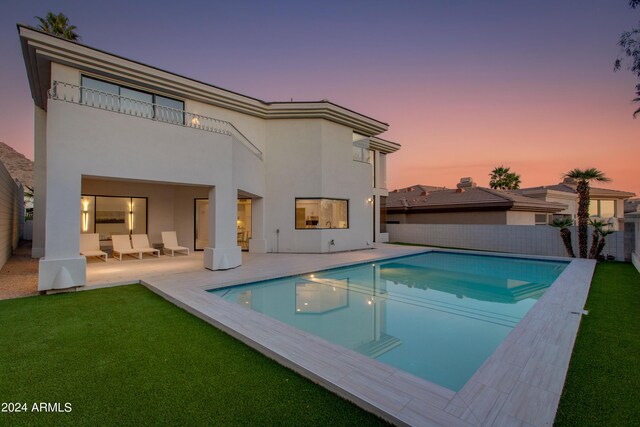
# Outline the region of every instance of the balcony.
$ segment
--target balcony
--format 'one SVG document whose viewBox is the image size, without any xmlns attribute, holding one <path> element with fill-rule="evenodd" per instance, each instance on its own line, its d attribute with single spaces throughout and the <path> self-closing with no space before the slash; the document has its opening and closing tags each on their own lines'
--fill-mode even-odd
<svg viewBox="0 0 640 427">
<path fill-rule="evenodd" d="M 156 121 L 178 126 L 186 127 L 219 134 L 228 135 L 239 141 L 256 156 L 262 160 L 264 154 L 251 141 L 230 122 L 196 114 L 186 111 L 105 92 L 90 88 L 57 81 L 54 81 L 47 93 L 49 99 L 67 102 L 150 120 Z"/>
</svg>

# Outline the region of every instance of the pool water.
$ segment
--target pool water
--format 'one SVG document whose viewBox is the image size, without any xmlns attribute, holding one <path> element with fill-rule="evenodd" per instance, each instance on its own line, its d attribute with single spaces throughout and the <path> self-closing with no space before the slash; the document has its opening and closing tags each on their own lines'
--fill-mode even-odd
<svg viewBox="0 0 640 427">
<path fill-rule="evenodd" d="M 431 252 L 406 257 L 219 289 L 208 291 L 226 300 L 256 311 L 382 362 L 455 391 L 461 388 L 511 331 L 569 263 L 561 262 L 439 252 Z"/>
</svg>

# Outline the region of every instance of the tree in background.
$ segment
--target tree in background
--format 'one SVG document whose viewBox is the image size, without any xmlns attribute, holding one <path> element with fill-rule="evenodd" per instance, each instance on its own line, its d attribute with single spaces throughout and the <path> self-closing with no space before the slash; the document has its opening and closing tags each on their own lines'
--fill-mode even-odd
<svg viewBox="0 0 640 427">
<path fill-rule="evenodd" d="M 501 166 L 494 168 L 490 175 L 490 182 L 489 184 L 492 189 L 513 190 L 519 188 L 521 183 L 520 176 L 516 173 L 510 171 L 510 167 L 505 167 L 501 165 Z"/>
<path fill-rule="evenodd" d="M 48 33 L 65 38 L 69 40 L 75 41 L 80 39 L 79 35 L 74 31 L 78 28 L 73 25 L 69 25 L 69 19 L 62 13 L 55 14 L 52 12 L 48 12 L 45 18 L 39 17 L 35 17 L 40 23 L 38 28 Z"/>
<path fill-rule="evenodd" d="M 621 56 L 616 59 L 614 65 L 614 71 L 621 69 L 622 63 L 625 56 L 630 59 L 630 63 L 628 69 L 638 77 L 639 81 L 636 85 L 636 98 L 632 99 L 634 103 L 640 103 L 640 22 L 638 27 L 622 33 L 618 42 L 621 49 Z M 629 0 L 629 5 L 632 9 L 636 9 L 640 4 L 640 0 Z M 634 118 L 640 114 L 640 107 L 634 111 L 633 116 Z"/>
<path fill-rule="evenodd" d="M 605 182 L 610 182 L 609 178 L 605 176 L 603 172 L 595 168 L 581 169 L 576 168 L 566 173 L 564 177 L 573 179 L 577 182 L 577 186 L 576 190 L 578 194 L 578 210 L 577 214 L 578 220 L 578 231 L 579 253 L 580 258 L 587 258 L 588 232 L 590 184 L 592 181 Z"/>
<path fill-rule="evenodd" d="M 575 258 L 575 255 L 572 247 L 571 232 L 568 227 L 573 226 L 573 220 L 570 218 L 555 218 L 550 225 L 560 229 L 561 236 L 567 253 L 570 257 Z"/>
</svg>

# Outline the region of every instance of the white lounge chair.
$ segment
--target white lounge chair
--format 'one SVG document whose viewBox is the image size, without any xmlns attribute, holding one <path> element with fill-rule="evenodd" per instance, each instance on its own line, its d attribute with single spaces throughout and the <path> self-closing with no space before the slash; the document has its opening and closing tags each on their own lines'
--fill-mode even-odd
<svg viewBox="0 0 640 427">
<path fill-rule="evenodd" d="M 189 255 L 189 248 L 185 247 L 179 246 L 177 240 L 177 235 L 175 231 L 167 231 L 161 232 L 164 248 L 162 249 L 166 252 L 167 251 L 171 251 L 171 256 L 174 256 L 174 251 L 186 251 L 186 254 Z"/>
<path fill-rule="evenodd" d="M 104 256 L 104 260 L 106 263 L 108 255 L 100 249 L 99 234 L 95 233 L 89 233 L 87 234 L 80 234 L 80 254 L 86 257 L 94 256 L 102 259 Z"/>
<path fill-rule="evenodd" d="M 140 260 L 142 257 L 142 253 L 140 250 L 132 248 L 130 239 L 128 235 L 112 235 L 113 251 L 113 257 L 115 258 L 117 252 L 119 255 L 119 260 L 122 261 L 122 255 L 131 255 L 136 254 Z"/>
<path fill-rule="evenodd" d="M 145 234 L 132 234 L 131 237 L 132 248 L 143 253 L 147 253 L 154 254 L 159 257 L 160 255 L 160 251 L 151 247 L 149 243 L 148 236 Z"/>
</svg>

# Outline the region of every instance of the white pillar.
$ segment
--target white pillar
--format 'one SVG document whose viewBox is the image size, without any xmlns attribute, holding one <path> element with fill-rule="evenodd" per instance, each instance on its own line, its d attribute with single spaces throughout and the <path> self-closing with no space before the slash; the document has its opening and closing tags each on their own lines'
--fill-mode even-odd
<svg viewBox="0 0 640 427">
<path fill-rule="evenodd" d="M 204 267 L 211 270 L 229 269 L 241 266 L 242 260 L 241 247 L 237 245 L 237 190 L 230 185 L 218 185 L 209 190 L 209 243 L 210 247 L 205 248 L 204 253 Z"/>
<path fill-rule="evenodd" d="M 38 287 L 39 291 L 54 289 L 62 289 L 86 285 L 86 259 L 79 254 L 80 214 L 81 174 L 71 173 L 63 168 L 48 164 L 47 171 L 47 180 L 46 199 L 47 213 L 45 223 L 45 257 L 40 259 Z"/>
<path fill-rule="evenodd" d="M 45 230 L 46 208 L 46 128 L 47 112 L 37 106 L 35 106 L 34 123 L 34 157 L 35 161 L 34 170 L 34 209 L 32 225 L 32 258 L 42 258 L 45 253 Z"/>
</svg>

